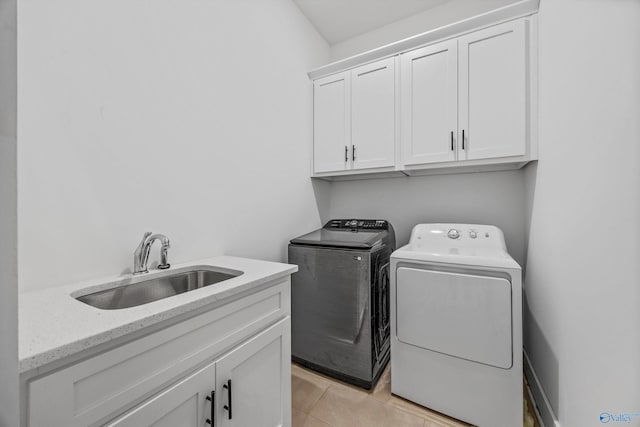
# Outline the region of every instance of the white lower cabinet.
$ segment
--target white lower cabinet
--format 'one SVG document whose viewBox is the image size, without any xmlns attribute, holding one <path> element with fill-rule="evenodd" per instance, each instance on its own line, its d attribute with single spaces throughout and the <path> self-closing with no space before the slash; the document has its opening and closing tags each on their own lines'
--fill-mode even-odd
<svg viewBox="0 0 640 427">
<path fill-rule="evenodd" d="M 291 425 L 291 378 L 290 355 L 290 319 L 287 318 L 219 359 L 216 365 L 217 412 L 219 422 L 216 427 L 230 426 L 237 427 L 278 427 Z"/>
<path fill-rule="evenodd" d="M 291 403 L 290 392 L 290 319 L 286 318 L 223 356 L 215 362 L 208 365 L 174 384 L 115 420 L 105 425 L 109 427 L 195 427 L 209 425 L 217 427 L 227 426 L 242 427 L 282 427 L 291 425 L 290 412 Z"/>
<path fill-rule="evenodd" d="M 96 426 L 127 427 L 163 426 L 172 427 L 291 427 L 290 336 L 290 278 L 262 290 L 104 351 L 98 354 L 46 373 L 39 372 L 27 382 L 27 419 L 23 426 L 34 427 L 92 427 Z"/>
<path fill-rule="evenodd" d="M 215 395 L 212 389 L 213 380 L 215 376 L 215 364 L 212 363 L 168 388 L 131 411 L 105 425 L 109 427 L 140 427 L 144 426 L 165 427 L 201 427 L 211 421 L 209 409 L 211 408 L 211 397 Z"/>
</svg>

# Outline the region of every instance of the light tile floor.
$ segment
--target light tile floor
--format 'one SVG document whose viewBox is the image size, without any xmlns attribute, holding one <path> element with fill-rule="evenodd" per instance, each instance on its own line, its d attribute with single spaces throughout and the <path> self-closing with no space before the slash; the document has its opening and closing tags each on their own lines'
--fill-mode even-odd
<svg viewBox="0 0 640 427">
<path fill-rule="evenodd" d="M 296 364 L 292 364 L 292 427 L 463 427 L 469 425 L 390 394 L 390 365 L 388 365 L 375 388 L 370 392 L 304 368 Z M 530 426 L 539 426 L 531 422 Z"/>
<path fill-rule="evenodd" d="M 386 368 L 374 390 L 369 392 L 294 364 L 292 364 L 292 408 L 293 427 L 461 427 L 469 425 L 392 395 L 390 391 L 390 364 Z"/>
</svg>

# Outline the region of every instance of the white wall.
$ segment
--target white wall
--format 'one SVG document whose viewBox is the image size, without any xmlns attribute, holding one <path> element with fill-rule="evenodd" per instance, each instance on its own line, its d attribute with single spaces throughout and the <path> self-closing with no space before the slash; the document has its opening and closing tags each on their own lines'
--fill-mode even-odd
<svg viewBox="0 0 640 427">
<path fill-rule="evenodd" d="M 560 424 L 565 427 L 600 425 L 599 413 L 640 413 L 640 167 L 640 3 L 636 0 L 542 0 L 539 17 L 540 31 L 540 159 L 536 169 L 527 170 L 527 187 L 534 192 L 530 224 L 526 286 L 525 348 Z M 640 417 L 634 417 L 631 423 L 618 423 L 640 427 Z"/>
<path fill-rule="evenodd" d="M 496 172 L 444 175 L 335 182 L 331 183 L 329 216 L 323 220 L 331 218 L 357 218 L 388 219 L 396 230 L 397 246 L 407 244 L 413 226 L 419 223 L 444 222 L 487 224 L 496 225 L 504 231 L 509 252 L 522 266 L 524 259 L 524 217 L 524 184 L 522 171 Z"/>
<path fill-rule="evenodd" d="M 331 60 L 336 61 L 397 41 L 441 27 L 515 2 L 518 0 L 453 0 L 425 11 L 387 25 L 336 44 L 331 45 Z"/>
<path fill-rule="evenodd" d="M 0 427 L 12 427 L 18 425 L 18 386 L 17 295 L 18 282 L 17 273 L 17 229 L 16 166 L 16 76 L 17 72 L 16 45 L 16 0 L 0 0 Z"/>
<path fill-rule="evenodd" d="M 24 291 L 120 273 L 132 267 L 132 254 L 144 230 L 163 232 L 171 238 L 170 261 L 175 263 L 224 253 L 273 260 L 286 260 L 287 240 L 321 224 L 315 197 L 326 189 L 321 183 L 314 188 L 309 177 L 312 118 L 312 87 L 305 72 L 328 61 L 328 46 L 290 0 L 221 0 L 210 2 L 195 0 L 104 0 L 88 2 L 83 0 L 34 0 L 20 4 L 19 75 L 19 254 L 20 290 Z M 157 246 L 151 260 L 157 260 Z"/>
</svg>

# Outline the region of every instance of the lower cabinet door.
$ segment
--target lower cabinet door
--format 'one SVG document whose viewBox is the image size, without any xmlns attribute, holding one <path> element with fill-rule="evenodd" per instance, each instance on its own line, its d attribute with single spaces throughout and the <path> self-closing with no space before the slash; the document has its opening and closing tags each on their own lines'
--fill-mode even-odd
<svg viewBox="0 0 640 427">
<path fill-rule="evenodd" d="M 145 427 L 149 426 L 160 427 L 201 427 L 209 424 L 207 420 L 211 421 L 212 411 L 212 402 L 206 398 L 211 398 L 215 375 L 215 364 L 212 363 L 171 386 L 145 402 L 106 425 L 110 427 Z"/>
<path fill-rule="evenodd" d="M 216 362 L 216 379 L 218 423 L 216 427 L 291 427 L 291 377 L 290 354 L 290 318 L 287 317 L 225 355 Z"/>
</svg>

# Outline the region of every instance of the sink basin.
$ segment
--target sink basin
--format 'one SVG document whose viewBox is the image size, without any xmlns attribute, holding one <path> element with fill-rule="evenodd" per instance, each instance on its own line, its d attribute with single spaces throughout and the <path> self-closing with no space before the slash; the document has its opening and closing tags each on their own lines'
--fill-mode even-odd
<svg viewBox="0 0 640 427">
<path fill-rule="evenodd" d="M 242 272 L 227 273 L 213 270 L 197 269 L 139 281 L 135 276 L 129 284 L 76 297 L 79 301 L 100 309 L 110 310 L 134 307 L 211 285 L 239 276 Z"/>
</svg>

